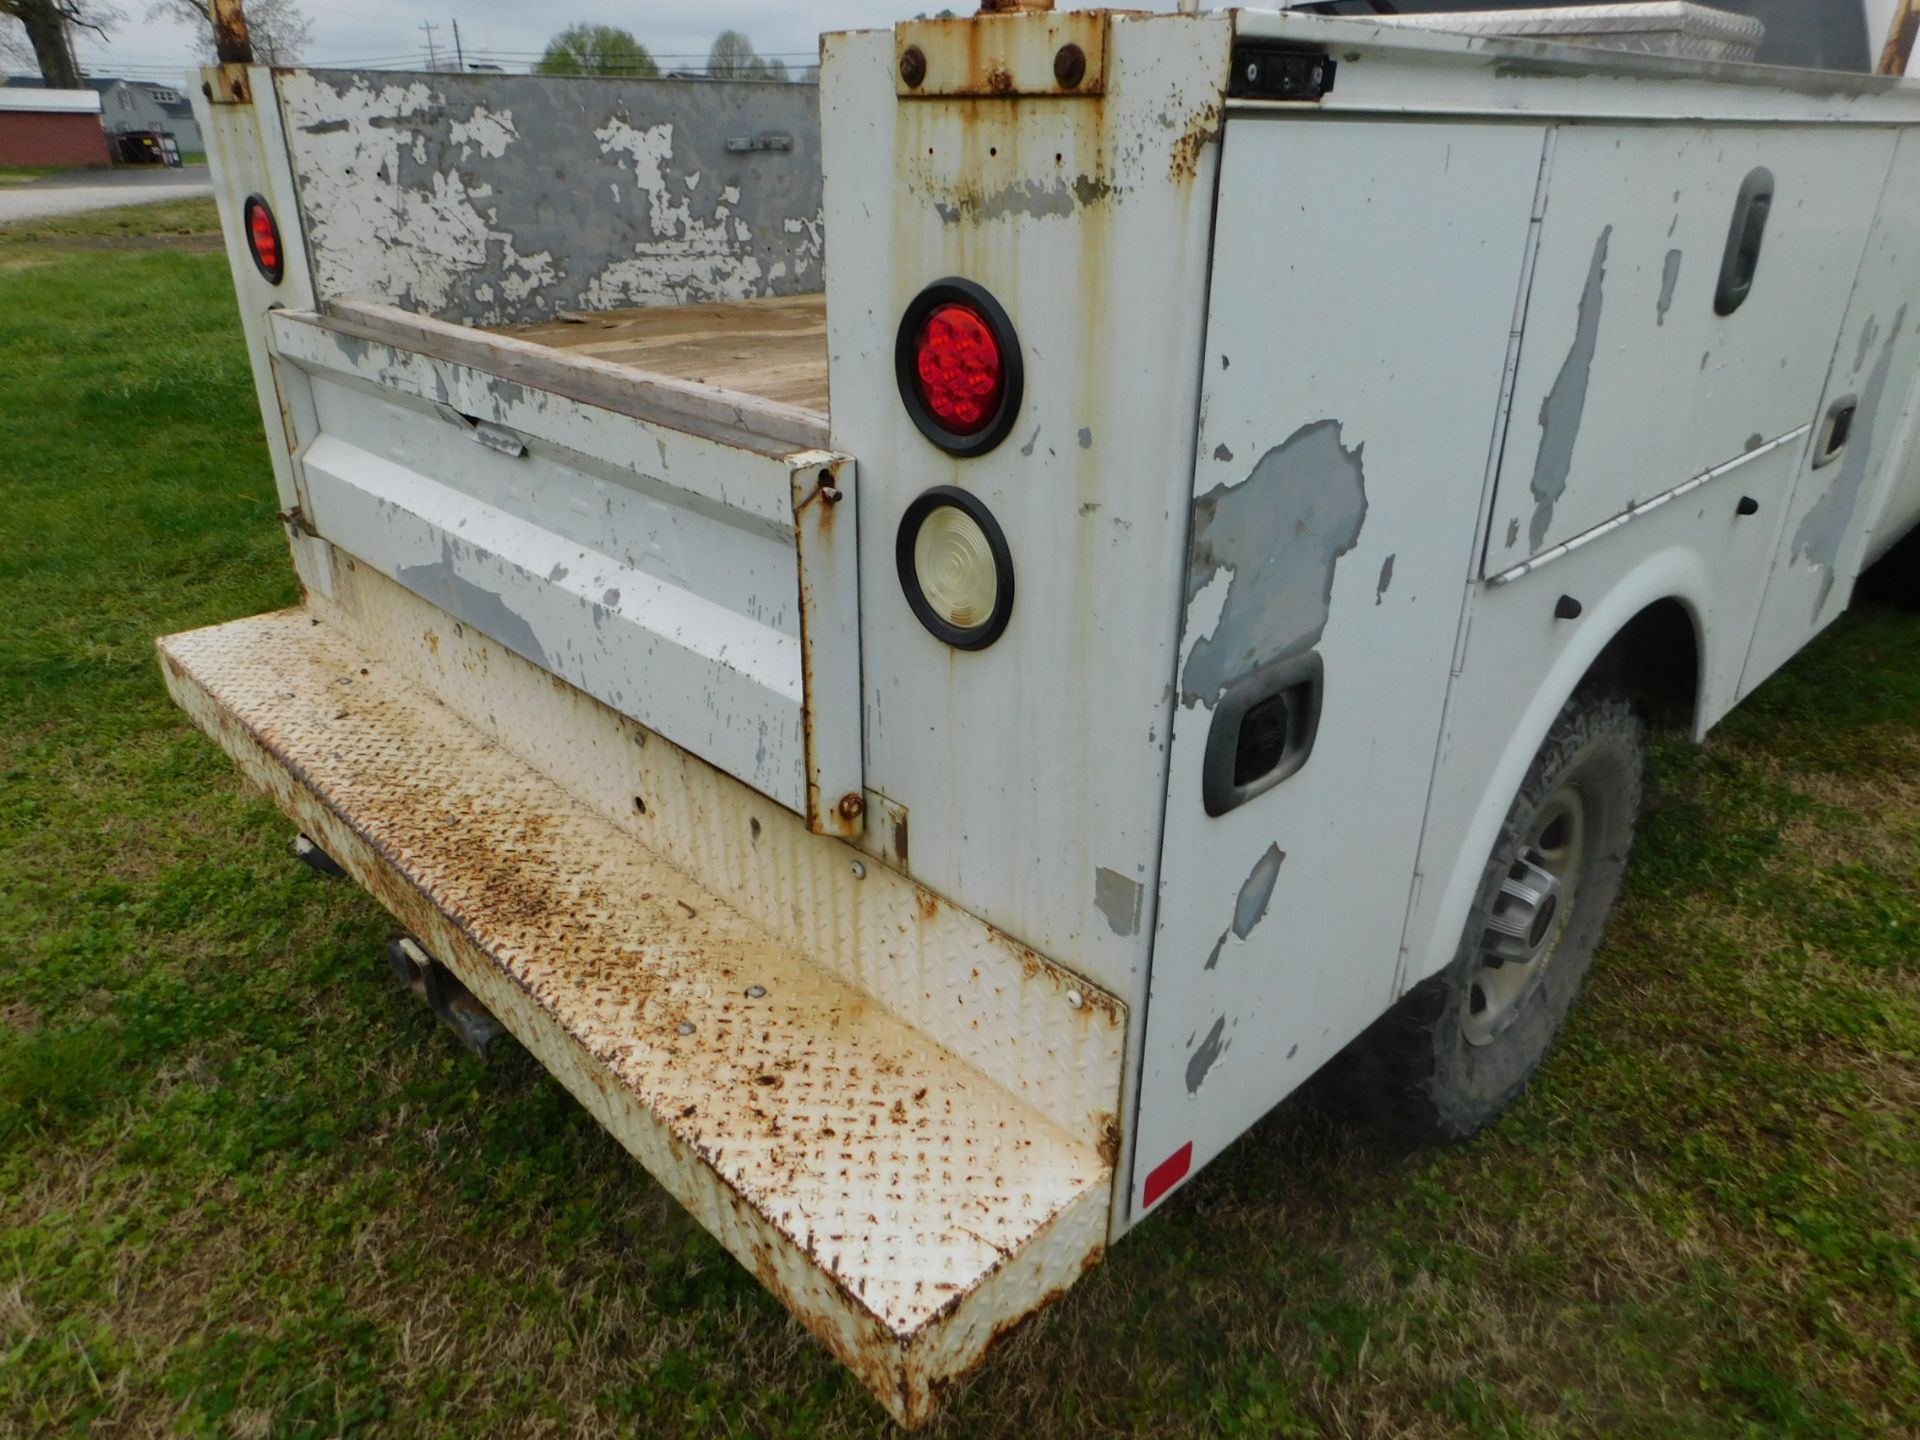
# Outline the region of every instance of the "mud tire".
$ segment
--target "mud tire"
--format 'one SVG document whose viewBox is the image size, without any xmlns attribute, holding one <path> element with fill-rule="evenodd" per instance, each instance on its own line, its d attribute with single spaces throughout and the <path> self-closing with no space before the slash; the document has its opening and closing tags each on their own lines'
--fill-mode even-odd
<svg viewBox="0 0 1920 1440">
<path fill-rule="evenodd" d="M 1455 958 L 1444 970 L 1413 988 L 1353 1045 L 1347 1083 L 1365 1085 L 1364 1111 L 1416 1144 L 1461 1140 L 1487 1127 L 1518 1097 L 1542 1063 L 1585 980 L 1623 881 L 1642 793 L 1646 748 L 1645 725 L 1624 697 L 1587 692 L 1574 696 L 1556 720 L 1516 796 L 1488 861 Z M 1484 944 L 1506 879 L 1558 796 L 1571 785 L 1581 798 L 1583 838 L 1568 918 L 1530 988 L 1521 993 L 1503 1030 L 1471 1041 L 1473 988 L 1485 974 Z"/>
</svg>

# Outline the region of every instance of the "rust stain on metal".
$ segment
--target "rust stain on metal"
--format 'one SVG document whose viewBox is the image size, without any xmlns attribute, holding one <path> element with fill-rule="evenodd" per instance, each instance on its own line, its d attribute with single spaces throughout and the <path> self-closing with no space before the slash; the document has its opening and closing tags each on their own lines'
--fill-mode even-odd
<svg viewBox="0 0 1920 1440">
<path fill-rule="evenodd" d="M 209 18 L 212 26 L 214 46 L 217 58 L 222 64 L 237 65 L 249 65 L 255 61 L 247 21 L 240 0 L 212 0 Z"/>
<path fill-rule="evenodd" d="M 296 610 L 167 639 L 161 649 L 171 692 L 292 818 L 383 902 L 700 1219 L 909 1425 L 926 1418 L 943 1382 L 966 1372 L 1010 1321 L 1059 1292 L 1104 1238 L 1109 1165 L 1010 1094 L 688 878 L 454 714 Z M 337 697 L 350 684 L 355 703 L 347 720 Z M 924 914 L 940 903 L 920 889 Z"/>
<path fill-rule="evenodd" d="M 837 808 L 841 816 L 849 822 L 860 819 L 864 812 L 865 806 L 863 797 L 850 791 L 839 800 Z"/>
<path fill-rule="evenodd" d="M 1180 138 L 1173 143 L 1168 176 L 1175 181 L 1197 179 L 1201 154 L 1219 138 L 1223 115 L 1222 104 L 1215 100 L 1192 117 Z"/>
</svg>

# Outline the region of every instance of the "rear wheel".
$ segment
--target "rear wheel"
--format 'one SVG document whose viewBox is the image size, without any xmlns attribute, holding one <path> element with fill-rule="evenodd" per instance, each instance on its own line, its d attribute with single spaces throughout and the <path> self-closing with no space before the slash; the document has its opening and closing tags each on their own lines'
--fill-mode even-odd
<svg viewBox="0 0 1920 1440">
<path fill-rule="evenodd" d="M 1518 1096 L 1541 1063 L 1584 981 L 1622 883 L 1641 794 L 1645 760 L 1645 727 L 1626 700 L 1585 691 L 1567 704 L 1533 762 L 1490 856 L 1455 959 L 1446 969 L 1414 988 L 1358 1042 L 1364 1072 L 1398 1122 L 1420 1139 L 1465 1139 L 1490 1123 Z"/>
</svg>

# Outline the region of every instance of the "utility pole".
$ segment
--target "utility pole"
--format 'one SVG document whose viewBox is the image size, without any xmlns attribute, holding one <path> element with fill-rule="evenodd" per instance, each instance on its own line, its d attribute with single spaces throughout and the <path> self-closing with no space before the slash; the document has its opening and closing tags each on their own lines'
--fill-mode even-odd
<svg viewBox="0 0 1920 1440">
<path fill-rule="evenodd" d="M 456 16 L 451 22 L 453 39 L 456 51 L 456 68 L 461 73 L 465 73 L 466 69 L 457 18 Z"/>
<path fill-rule="evenodd" d="M 428 62 L 427 67 L 429 71 L 436 71 L 440 69 L 434 39 L 434 32 L 438 27 L 431 21 L 421 23 L 420 28 L 424 33 L 426 38 Z"/>
</svg>

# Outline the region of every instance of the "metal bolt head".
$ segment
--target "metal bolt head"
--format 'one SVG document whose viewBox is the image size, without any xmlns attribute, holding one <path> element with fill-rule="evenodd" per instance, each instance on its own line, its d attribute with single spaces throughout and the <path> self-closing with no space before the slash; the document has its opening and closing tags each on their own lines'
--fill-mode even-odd
<svg viewBox="0 0 1920 1440">
<path fill-rule="evenodd" d="M 862 796 L 856 792 L 849 792 L 839 800 L 837 808 L 843 819 L 850 821 L 858 819 L 864 813 L 864 801 Z"/>
<path fill-rule="evenodd" d="M 866 868 L 863 862 L 859 860 L 853 860 L 850 867 L 852 873 L 856 879 L 863 879 L 867 873 Z"/>
<path fill-rule="evenodd" d="M 1071 1008 L 1080 1009 L 1084 1004 L 1084 998 L 1081 992 L 1076 989 L 1066 991 L 1066 1000 Z"/>
<path fill-rule="evenodd" d="M 910 46 L 902 54 L 898 63 L 899 73 L 902 80 L 909 88 L 918 88 L 924 81 L 927 69 L 925 54 L 916 46 Z"/>
<path fill-rule="evenodd" d="M 755 984 L 748 987 L 745 993 L 750 998 L 761 998 L 765 996 L 767 992 L 765 987 L 759 984 Z"/>
<path fill-rule="evenodd" d="M 679 1023 L 676 1028 L 678 1033 L 682 1035 L 692 1035 L 695 1031 L 695 1027 L 692 1022 L 684 1021 Z"/>
<path fill-rule="evenodd" d="M 1077 44 L 1069 43 L 1060 47 L 1054 58 L 1053 70 L 1056 81 L 1062 88 L 1070 90 L 1079 86 L 1086 74 L 1086 57 L 1084 51 Z"/>
</svg>

